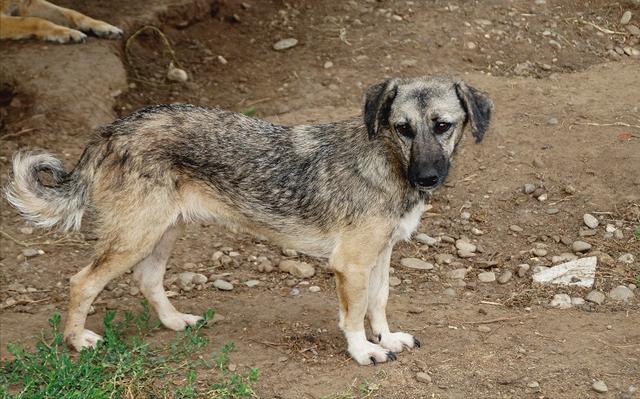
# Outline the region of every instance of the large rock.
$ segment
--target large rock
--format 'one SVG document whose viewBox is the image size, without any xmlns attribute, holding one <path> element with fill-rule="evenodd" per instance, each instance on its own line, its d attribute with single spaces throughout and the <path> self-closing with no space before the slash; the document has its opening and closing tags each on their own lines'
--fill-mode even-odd
<svg viewBox="0 0 640 399">
<path fill-rule="evenodd" d="M 533 281 L 537 283 L 544 284 L 576 285 L 583 287 L 592 287 L 594 283 L 595 273 L 598 258 L 593 256 L 564 263 L 539 272 L 533 275 Z"/>
</svg>

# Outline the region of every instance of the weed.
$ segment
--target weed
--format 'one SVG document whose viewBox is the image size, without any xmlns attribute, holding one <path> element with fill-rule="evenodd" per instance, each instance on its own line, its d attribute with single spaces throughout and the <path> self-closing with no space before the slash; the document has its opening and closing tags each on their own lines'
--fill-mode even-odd
<svg viewBox="0 0 640 399">
<path fill-rule="evenodd" d="M 168 348 L 150 346 L 143 338 L 159 327 L 158 323 L 151 322 L 149 306 L 145 303 L 141 314 L 137 316 L 127 312 L 121 320 L 116 320 L 116 312 L 107 312 L 104 318 L 105 338 L 94 349 L 85 349 L 78 354 L 70 352 L 64 343 L 60 327 L 61 316 L 55 313 L 49 321 L 52 330 L 49 338 L 43 336 L 31 352 L 20 346 L 9 344 L 8 349 L 15 359 L 0 363 L 0 398 L 54 398 L 58 399 L 103 398 L 172 398 L 179 399 L 204 398 L 248 398 L 256 396 L 252 387 L 258 379 L 258 369 L 253 369 L 244 375 L 229 372 L 230 353 L 235 349 L 234 344 L 226 344 L 219 355 L 211 354 L 211 362 L 204 361 L 202 355 L 193 359 L 209 345 L 209 340 L 202 330 L 215 313 L 211 310 L 207 311 L 202 322 L 179 333 Z M 210 376 L 217 369 L 217 382 L 210 384 L 198 383 L 198 370 L 206 370 Z M 137 332 L 127 339 L 125 334 L 132 330 Z"/>
</svg>

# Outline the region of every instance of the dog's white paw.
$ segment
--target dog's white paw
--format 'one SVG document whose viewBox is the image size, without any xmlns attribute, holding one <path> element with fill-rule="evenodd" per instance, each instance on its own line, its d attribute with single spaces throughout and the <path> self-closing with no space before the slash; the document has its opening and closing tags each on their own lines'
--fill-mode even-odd
<svg viewBox="0 0 640 399">
<path fill-rule="evenodd" d="M 95 34 L 96 36 L 104 38 L 115 39 L 119 38 L 123 35 L 123 31 L 119 28 L 102 21 L 94 21 L 91 25 L 87 30 L 89 30 Z"/>
<path fill-rule="evenodd" d="M 421 346 L 420 342 L 415 337 L 410 334 L 402 332 L 397 332 L 393 333 L 380 334 L 378 337 L 378 343 L 383 347 L 391 351 L 398 353 L 402 351 L 406 348 L 412 348 Z"/>
<path fill-rule="evenodd" d="M 176 312 L 169 315 L 170 316 L 161 317 L 161 321 L 164 326 L 172 330 L 176 331 L 180 331 L 184 330 L 187 326 L 191 326 L 196 325 L 203 317 L 184 313 Z"/>
<path fill-rule="evenodd" d="M 64 44 L 69 43 L 81 43 L 86 41 L 87 35 L 80 31 L 73 29 L 61 27 L 43 38 L 48 41 Z"/>
<path fill-rule="evenodd" d="M 99 341 L 103 340 L 103 337 L 99 335 L 88 329 L 84 329 L 80 334 L 72 335 L 67 338 L 67 342 L 78 352 L 85 348 L 95 348 Z"/>
<path fill-rule="evenodd" d="M 379 345 L 368 341 L 363 330 L 362 332 L 348 333 L 345 334 L 348 342 L 348 351 L 352 358 L 361 365 L 377 364 L 396 360 L 397 358 L 395 353 L 386 349 Z"/>
</svg>

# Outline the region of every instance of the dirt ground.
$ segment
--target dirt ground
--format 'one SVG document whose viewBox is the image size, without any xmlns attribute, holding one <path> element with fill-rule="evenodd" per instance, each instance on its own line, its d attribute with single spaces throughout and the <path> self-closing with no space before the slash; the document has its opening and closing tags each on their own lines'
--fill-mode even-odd
<svg viewBox="0 0 640 399">
<path fill-rule="evenodd" d="M 392 288 L 388 313 L 392 327 L 417 335 L 424 347 L 400 354 L 398 362 L 362 368 L 348 358 L 337 320 L 334 284 L 322 261 L 299 255 L 294 258 L 314 264 L 318 272 L 311 279 L 298 279 L 280 271 L 259 272 L 257 258 L 263 256 L 275 264 L 286 257 L 278 247 L 207 224 L 191 225 L 171 257 L 167 287 L 178 294 L 173 300 L 181 310 L 199 314 L 212 307 L 225 318 L 208 330 L 216 348 L 233 341 L 238 349 L 233 358 L 240 368 L 260 367 L 259 396 L 265 398 L 362 397 L 356 386 L 366 381 L 375 398 L 538 398 L 639 397 L 640 382 L 640 290 L 627 302 L 607 298 L 602 305 L 588 302 L 565 309 L 551 309 L 550 300 L 559 292 L 583 299 L 591 289 L 533 286 L 530 272 L 518 275 L 519 265 L 552 266 L 552 257 L 569 252 L 575 240 L 587 241 L 593 249 L 579 256 L 598 256 L 595 289 L 607 294 L 618 285 L 634 287 L 640 283 L 640 240 L 633 235 L 640 224 L 640 38 L 619 21 L 626 9 L 632 11 L 631 25 L 640 26 L 640 7 L 631 1 L 395 1 L 313 1 L 139 2 L 129 8 L 129 2 L 95 0 L 82 3 L 59 2 L 125 27 L 128 37 L 144 23 L 156 23 L 171 41 L 177 62 L 191 76 L 187 83 L 171 83 L 164 78 L 171 56 L 157 35 L 145 33 L 130 41 L 127 64 L 124 41 L 90 40 L 84 45 L 62 46 L 36 42 L 0 43 L 0 129 L 2 184 L 6 182 L 13 151 L 39 147 L 56 153 L 71 168 L 92 129 L 147 104 L 186 102 L 247 112 L 283 124 L 325 122 L 359 114 L 365 87 L 388 77 L 439 73 L 457 76 L 488 92 L 497 106 L 491 129 L 481 145 L 466 137 L 447 185 L 438 192 L 418 231 L 441 240 L 433 247 L 413 241 L 397 245 L 391 264 L 400 283 Z M 34 343 L 53 311 L 67 309 L 68 278 L 91 258 L 92 230 L 69 236 L 30 230 L 3 199 L 0 245 L 0 353 L 5 356 L 7 342 Z M 105 309 L 138 310 L 140 299 L 127 275 L 109 285 L 96 302 L 88 327 L 99 332 Z M 209 284 L 184 292 L 175 282 L 177 274 L 187 270 L 227 279 L 235 285 L 233 291 L 218 291 Z M 476 257 L 460 259 L 450 241 L 465 236 L 478 246 Z M 416 257 L 436 264 L 431 271 L 414 271 L 399 264 L 403 257 Z M 507 283 L 479 282 L 477 274 L 488 271 L 514 273 Z M 274 42 L 291 36 L 299 43 L 284 52 L 272 49 Z M 598 216 L 601 225 L 593 233 L 583 223 L 584 212 Z M 449 279 L 449 270 L 467 268 L 464 280 Z M 591 386 L 597 379 L 606 382 L 608 393 L 596 393 Z M 42 249 L 45 254 L 25 259 L 23 249 Z M 416 380 L 417 371 L 430 374 L 431 383 Z M 173 333 L 165 330 L 153 339 L 169 341 Z M 617 260 L 629 252 L 636 258 L 631 264 Z M 522 193 L 525 183 L 537 186 L 533 194 Z M 612 238 L 604 232 L 607 223 L 618 231 Z M 229 258 L 228 264 L 215 259 L 219 250 Z M 259 286 L 248 288 L 243 282 L 259 279 Z M 449 263 L 443 261 L 443 254 L 452 254 Z"/>
</svg>

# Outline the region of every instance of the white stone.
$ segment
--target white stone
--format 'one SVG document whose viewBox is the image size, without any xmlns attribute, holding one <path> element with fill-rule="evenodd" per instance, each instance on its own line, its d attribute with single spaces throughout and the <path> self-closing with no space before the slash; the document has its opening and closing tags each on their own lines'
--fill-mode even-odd
<svg viewBox="0 0 640 399">
<path fill-rule="evenodd" d="M 590 228 L 594 229 L 598 227 L 599 223 L 598 219 L 592 215 L 588 213 L 587 213 L 583 215 L 583 220 L 585 225 Z"/>
<path fill-rule="evenodd" d="M 475 245 L 467 241 L 460 239 L 458 240 L 457 240 L 455 245 L 458 250 L 466 252 L 475 252 L 477 248 Z"/>
<path fill-rule="evenodd" d="M 589 287 L 593 286 L 595 277 L 595 272 L 597 264 L 597 257 L 593 256 L 564 263 L 539 272 L 533 275 L 533 281 L 537 283 L 544 284 L 574 285 L 584 287 Z"/>
<path fill-rule="evenodd" d="M 586 297 L 586 301 L 594 303 L 600 305 L 604 302 L 606 298 L 605 294 L 599 291 L 595 290 L 592 290 Z"/>
<path fill-rule="evenodd" d="M 565 294 L 555 294 L 550 304 L 551 307 L 563 309 L 567 309 L 572 307 L 571 299 L 569 295 Z"/>
<path fill-rule="evenodd" d="M 612 224 L 607 224 L 605 228 L 605 231 L 609 233 L 612 233 L 616 231 L 618 229 Z"/>
<path fill-rule="evenodd" d="M 258 280 L 249 280 L 244 283 L 247 287 L 252 288 L 259 285 L 260 283 L 260 281 Z"/>
<path fill-rule="evenodd" d="M 188 79 L 188 75 L 186 71 L 182 69 L 178 68 L 177 68 L 171 63 L 169 67 L 166 75 L 169 80 L 177 82 L 186 82 Z"/>
<path fill-rule="evenodd" d="M 192 281 L 195 284 L 205 284 L 208 280 L 208 278 L 206 276 L 202 274 L 197 273 L 195 274 L 194 275 Z"/>
<path fill-rule="evenodd" d="M 309 289 L 310 292 L 315 293 L 322 291 L 320 290 L 322 289 L 318 286 L 310 286 Z"/>
<path fill-rule="evenodd" d="M 572 248 L 574 252 L 585 252 L 591 249 L 592 248 L 591 244 L 588 243 L 583 241 L 576 241 L 572 243 Z"/>
<path fill-rule="evenodd" d="M 600 380 L 596 381 L 592 384 L 592 389 L 597 392 L 600 393 L 604 393 L 608 392 L 608 388 L 604 382 Z"/>
<path fill-rule="evenodd" d="M 478 279 L 480 282 L 487 283 L 492 282 L 496 280 L 496 277 L 494 272 L 483 272 L 478 274 Z"/>
<path fill-rule="evenodd" d="M 620 20 L 620 24 L 623 25 L 625 25 L 629 23 L 631 19 L 632 15 L 631 11 L 628 10 L 624 12 Z"/>
<path fill-rule="evenodd" d="M 585 299 L 584 299 L 580 297 L 572 297 L 571 300 L 571 304 L 574 306 L 579 306 L 585 304 Z"/>
<path fill-rule="evenodd" d="M 273 44 L 273 49 L 279 51 L 288 49 L 293 47 L 297 45 L 298 44 L 298 40 L 294 38 L 288 38 L 280 40 L 279 41 Z"/>
<path fill-rule="evenodd" d="M 229 282 L 221 279 L 217 279 L 213 282 L 213 286 L 219 290 L 228 291 L 232 290 L 234 288 L 232 284 Z"/>
<path fill-rule="evenodd" d="M 618 261 L 624 263 L 630 264 L 634 263 L 635 260 L 633 254 L 629 253 L 624 253 L 626 254 L 623 254 L 618 257 Z"/>
</svg>

